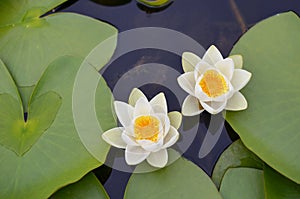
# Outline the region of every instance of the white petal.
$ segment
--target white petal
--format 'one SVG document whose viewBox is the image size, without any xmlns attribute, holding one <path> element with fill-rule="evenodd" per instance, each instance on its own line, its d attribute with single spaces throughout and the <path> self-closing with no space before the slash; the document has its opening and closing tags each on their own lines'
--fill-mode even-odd
<svg viewBox="0 0 300 199">
<path fill-rule="evenodd" d="M 171 127 L 168 133 L 165 137 L 164 139 L 164 143 L 163 148 L 167 148 L 175 144 L 179 138 L 179 134 L 178 132 L 175 128 L 171 126 Z"/>
<path fill-rule="evenodd" d="M 160 93 L 154 97 L 150 102 L 150 104 L 152 107 L 155 113 L 157 111 L 159 112 L 163 111 L 163 113 L 167 114 L 167 104 L 166 99 L 164 93 Z"/>
<path fill-rule="evenodd" d="M 128 165 L 136 165 L 140 163 L 146 159 L 149 156 L 150 152 L 145 151 L 143 148 L 135 146 L 127 146 L 125 152 L 125 159 Z"/>
<path fill-rule="evenodd" d="M 235 69 L 241 69 L 243 65 L 243 59 L 241 55 L 233 55 L 228 57 L 231 58 L 233 60 Z"/>
<path fill-rule="evenodd" d="M 109 144 L 117 148 L 126 148 L 127 144 L 123 141 L 122 137 L 121 137 L 123 129 L 118 127 L 116 128 L 114 128 L 107 131 L 102 134 L 102 138 Z"/>
<path fill-rule="evenodd" d="M 136 105 L 134 109 L 134 115 L 133 113 L 134 117 L 135 117 L 143 115 L 149 115 L 153 113 L 152 107 L 151 106 L 147 99 L 143 98 L 140 98 L 136 103 Z"/>
<path fill-rule="evenodd" d="M 234 67 L 234 63 L 232 59 L 228 58 L 225 59 L 220 61 L 215 64 L 217 65 L 215 65 L 217 69 L 219 69 L 222 74 L 226 76 L 228 80 L 232 80 L 231 79 L 233 75 Z"/>
<path fill-rule="evenodd" d="M 155 167 L 161 168 L 165 167 L 168 161 L 168 154 L 166 149 L 162 149 L 162 150 L 156 152 L 152 152 L 147 159 L 147 162 L 151 165 Z"/>
<path fill-rule="evenodd" d="M 189 73 L 185 73 L 181 75 L 177 78 L 178 83 L 183 90 L 184 90 L 191 95 L 194 95 L 194 91 L 195 83 L 194 72 L 187 72 Z"/>
<path fill-rule="evenodd" d="M 115 101 L 114 104 L 116 113 L 119 120 L 122 125 L 122 126 L 126 127 L 130 125 L 133 119 L 133 116 L 134 108 L 130 105 L 126 103 L 119 101 Z"/>
<path fill-rule="evenodd" d="M 134 88 L 130 94 L 129 99 L 128 101 L 130 105 L 134 107 L 136 103 L 140 98 L 144 98 L 147 99 L 145 95 L 144 95 L 142 91 L 137 88 Z"/>
<path fill-rule="evenodd" d="M 207 63 L 202 61 L 198 63 L 195 68 L 194 73 L 194 77 L 196 81 L 199 77 L 200 76 L 207 70 L 210 68 L 212 68 L 212 69 L 214 68 Z"/>
<path fill-rule="evenodd" d="M 153 142 L 149 140 L 139 140 L 137 141 L 141 147 L 145 150 L 150 152 L 154 152 L 158 151 L 162 148 L 163 144 L 163 137 L 161 137 L 157 142 Z"/>
<path fill-rule="evenodd" d="M 135 141 L 134 137 L 131 136 L 126 134 L 127 133 L 122 133 L 122 136 L 121 136 L 124 142 L 128 145 L 135 146 L 139 146 L 139 144 Z"/>
<path fill-rule="evenodd" d="M 182 114 L 180 112 L 176 111 L 171 111 L 173 112 L 169 112 L 168 115 L 170 122 L 171 126 L 172 126 L 177 129 L 181 126 L 182 120 Z"/>
<path fill-rule="evenodd" d="M 167 114 L 155 114 L 154 116 L 158 118 L 159 118 L 161 124 L 163 128 L 164 129 L 160 129 L 160 132 L 163 132 L 164 136 L 169 130 L 170 126 L 170 122 L 169 118 Z"/>
<path fill-rule="evenodd" d="M 203 61 L 204 61 L 211 65 L 214 65 L 219 61 L 223 59 L 223 57 L 219 50 L 213 45 L 208 48 L 210 49 L 208 49 L 203 57 Z"/>
<path fill-rule="evenodd" d="M 197 98 L 190 95 L 188 95 L 185 99 L 182 106 L 182 114 L 185 116 L 193 116 L 198 115 L 204 111 L 204 110 L 201 106 L 200 108 L 199 100 Z"/>
<path fill-rule="evenodd" d="M 182 63 L 183 69 L 185 73 L 189 72 L 194 71 L 195 67 L 201 60 L 202 59 L 198 57 L 198 56 L 193 53 L 189 52 L 184 52 L 182 56 Z"/>
<path fill-rule="evenodd" d="M 226 101 L 220 102 L 213 102 L 215 101 L 209 102 L 202 102 L 200 101 L 201 104 L 204 109 L 208 112 L 212 114 L 216 114 L 221 112 L 223 109 L 224 111 L 224 109 L 226 105 Z"/>
<path fill-rule="evenodd" d="M 239 91 L 241 89 L 248 83 L 250 79 L 252 74 L 249 72 L 245 70 L 239 69 L 235 69 L 233 75 L 232 80 L 231 78 L 231 83 L 235 91 Z"/>
<path fill-rule="evenodd" d="M 227 102 L 226 108 L 225 108 L 226 110 L 235 111 L 243 110 L 247 109 L 247 107 L 248 105 L 246 100 L 244 96 L 239 92 L 235 93 Z"/>
</svg>

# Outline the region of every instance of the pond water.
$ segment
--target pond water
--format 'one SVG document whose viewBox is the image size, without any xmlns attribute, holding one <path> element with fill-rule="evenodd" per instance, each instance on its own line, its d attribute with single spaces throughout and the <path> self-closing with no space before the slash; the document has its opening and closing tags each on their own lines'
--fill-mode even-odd
<svg viewBox="0 0 300 199">
<path fill-rule="evenodd" d="M 247 1 L 240 1 L 228 0 L 220 1 L 212 0 L 208 1 L 198 0 L 176 0 L 170 5 L 164 9 L 150 10 L 138 4 L 133 0 L 80 0 L 78 1 L 70 1 L 65 4 L 53 12 L 74 12 L 93 17 L 111 24 L 115 26 L 120 32 L 136 28 L 145 27 L 162 27 L 178 31 L 187 35 L 195 40 L 206 49 L 213 44 L 218 47 L 225 57 L 228 55 L 233 45 L 244 32 L 256 23 L 261 20 L 278 13 L 292 10 L 299 14 L 300 12 L 300 5 L 299 1 L 291 0 L 269 0 L 261 1 L 257 0 Z M 172 53 L 153 49 L 143 49 L 130 52 L 122 56 L 111 64 L 103 74 L 110 88 L 114 88 L 120 77 L 128 71 L 142 63 L 143 64 L 152 62 L 164 64 L 172 67 L 181 73 L 181 57 Z M 208 155 L 203 158 L 198 158 L 199 151 L 206 134 L 210 119 L 210 115 L 204 112 L 199 120 L 200 124 L 195 139 L 183 156 L 198 165 L 210 175 L 213 169 L 215 163 L 221 153 L 232 141 L 237 138 L 230 126 L 226 124 L 216 145 Z M 111 175 L 104 184 L 107 191 L 110 196 L 115 199 L 122 198 L 130 174 L 116 170 L 112 170 Z M 162 91 L 165 92 L 167 99 L 176 99 L 171 89 L 159 85 L 159 80 L 157 84 L 151 84 L 140 87 L 146 94 L 150 98 Z M 176 100 L 169 100 L 169 110 L 180 110 L 180 103 Z M 166 76 L 168 79 L 168 74 L 161 74 L 160 72 L 159 76 Z M 99 169 L 94 172 L 98 173 Z"/>
</svg>

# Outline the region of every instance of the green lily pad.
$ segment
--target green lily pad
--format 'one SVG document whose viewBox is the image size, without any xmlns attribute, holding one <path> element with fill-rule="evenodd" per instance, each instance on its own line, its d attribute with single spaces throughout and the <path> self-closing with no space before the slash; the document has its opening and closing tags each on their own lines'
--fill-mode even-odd
<svg viewBox="0 0 300 199">
<path fill-rule="evenodd" d="M 191 162 L 183 158 L 179 158 L 176 162 L 162 169 L 149 173 L 144 173 L 140 174 L 136 173 L 133 173 L 128 183 L 125 193 L 124 199 L 138 199 L 142 198 L 153 199 L 162 198 L 166 199 L 183 198 L 196 198 L 201 196 L 201 199 L 221 199 L 221 197 L 213 183 L 203 170 L 198 167 Z M 177 152 L 169 149 L 169 155 L 171 156 L 178 156 Z M 172 157 L 168 159 L 173 159 Z"/>
<path fill-rule="evenodd" d="M 107 45 L 106 53 L 101 56 L 103 62 L 107 62 L 112 55 L 116 45 L 116 38 L 117 30 L 112 26 L 106 23 L 81 15 L 70 13 L 58 13 L 40 17 L 45 13 L 64 1 L 63 0 L 47 1 L 46 0 L 40 1 L 36 0 L 32 1 L 3 0 L 0 4 L 0 57 L 7 66 L 18 87 L 31 87 L 35 85 L 49 64 L 58 57 L 65 55 L 72 55 L 82 57 L 87 56 L 90 51 L 100 43 L 109 38 L 113 38 L 109 45 Z M 27 111 L 28 93 L 20 89 L 20 93 L 24 103 L 24 109 Z M 100 65 L 96 68 L 99 70 L 103 65 Z"/>
<path fill-rule="evenodd" d="M 299 17 L 290 11 L 289 13 L 280 14 L 260 22 L 243 35 L 234 47 L 231 54 L 241 54 L 244 59 L 244 68 L 253 74 L 252 79 L 243 91 L 249 105 L 247 110 L 239 112 L 227 112 L 226 119 L 241 138 L 244 144 L 264 161 L 282 174 L 300 184 L 300 133 L 298 125 L 300 121 L 299 115 L 300 109 L 300 105 L 299 101 L 300 97 L 299 87 L 300 81 L 300 66 L 299 68 L 300 58 L 300 22 Z"/>
<path fill-rule="evenodd" d="M 90 173 L 85 176 L 79 181 L 75 183 L 69 185 L 61 189 L 51 196 L 50 199 L 101 199 L 109 199 L 109 197 L 101 183 L 99 182 L 97 178 L 93 173 Z"/>
<path fill-rule="evenodd" d="M 76 75 L 83 59 L 71 57 L 63 57 L 51 63 L 39 81 L 33 92 L 31 99 L 32 103 L 29 107 L 29 114 L 28 121 L 34 120 L 36 115 L 42 121 L 50 120 L 52 114 L 57 110 L 56 116 L 53 122 L 49 127 L 42 122 L 36 125 L 36 128 L 30 128 L 34 135 L 41 129 L 45 130 L 27 152 L 21 156 L 16 155 L 13 151 L 4 146 L 0 146 L 0 171 L 1 175 L 0 182 L 0 198 L 16 198 L 20 199 L 25 198 L 47 198 L 56 190 L 61 187 L 78 180 L 89 171 L 103 164 L 97 160 L 86 150 L 79 137 L 74 125 L 72 109 L 72 91 Z M 2 96 L 6 96 L 5 102 L 12 99 L 19 102 L 13 102 L 19 112 L 21 108 L 21 102 L 16 93 L 16 87 L 11 85 L 13 83 L 11 77 L 5 77 L 10 81 L 8 85 L 2 78 L 3 83 L 10 86 L 0 87 L 0 92 Z M 103 99 L 111 99 L 111 92 L 98 92 L 104 90 L 109 91 L 103 79 L 100 83 L 101 89 L 96 90 L 96 95 Z M 99 132 L 99 141 L 102 148 L 100 155 L 103 163 L 110 147 L 101 140 L 101 132 Z M 111 100 L 102 100 L 98 102 L 104 107 L 110 107 Z M 11 117 L 14 119 L 15 115 L 8 110 L 6 117 Z M 100 75 L 94 67 L 90 66 L 98 77 Z M 104 121 L 101 119 L 103 115 L 98 115 L 99 122 Z M 10 133 L 11 129 L 7 129 L 3 132 Z M 114 118 L 112 116 L 110 124 L 114 122 Z M 91 130 L 87 125 L 86 132 Z M 106 113 L 105 121 L 109 120 Z M 1 70 L 0 77 L 4 76 Z M 16 109 L 13 105 L 10 109 Z M 61 103 L 60 108 L 56 107 Z M 32 110 L 32 117 L 29 115 Z M 1 127 L 1 131 L 6 127 Z"/>
<path fill-rule="evenodd" d="M 173 2 L 175 0 L 138 0 L 136 1 L 146 6 L 154 8 L 158 8 L 166 6 Z"/>
<path fill-rule="evenodd" d="M 220 187 L 220 185 L 224 175 L 229 168 L 246 167 L 260 169 L 264 168 L 263 167 L 263 162 L 254 154 L 245 147 L 241 141 L 242 140 L 238 140 L 233 143 L 222 153 L 215 166 L 213 171 L 212 178 L 217 187 Z"/>
<path fill-rule="evenodd" d="M 264 192 L 264 188 L 263 171 L 261 170 L 250 168 L 230 168 L 232 169 L 228 169 L 224 176 L 220 189 L 220 192 L 223 198 L 224 199 L 241 199 L 239 198 L 248 199 L 264 199 L 265 197 Z"/>
<path fill-rule="evenodd" d="M 266 198 L 275 199 L 299 199 L 300 197 L 300 185 L 288 179 L 281 175 L 273 169 L 267 166 L 265 166 L 264 170 L 265 188 Z"/>
</svg>

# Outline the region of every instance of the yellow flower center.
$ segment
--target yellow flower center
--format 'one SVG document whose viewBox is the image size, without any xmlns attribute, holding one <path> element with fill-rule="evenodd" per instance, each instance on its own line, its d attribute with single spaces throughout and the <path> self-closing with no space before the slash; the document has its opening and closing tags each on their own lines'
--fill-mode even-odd
<svg viewBox="0 0 300 199">
<path fill-rule="evenodd" d="M 217 97 L 222 95 L 227 92 L 228 92 L 229 88 L 226 81 L 223 76 L 216 71 L 214 70 L 208 70 L 204 73 L 203 77 L 199 83 L 199 85 L 202 89 L 202 91 L 208 95 L 210 97 Z"/>
<path fill-rule="evenodd" d="M 160 122 L 156 117 L 150 116 L 141 116 L 137 118 L 136 119 L 134 123 L 134 130 L 135 136 L 137 140 L 149 140 L 153 142 L 157 142 L 158 138 L 159 130 L 160 126 Z"/>
</svg>

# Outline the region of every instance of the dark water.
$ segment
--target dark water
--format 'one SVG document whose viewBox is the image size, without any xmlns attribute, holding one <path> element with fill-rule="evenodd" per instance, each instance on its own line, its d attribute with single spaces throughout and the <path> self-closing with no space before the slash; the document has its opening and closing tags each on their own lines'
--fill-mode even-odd
<svg viewBox="0 0 300 199">
<path fill-rule="evenodd" d="M 259 21 L 278 13 L 292 10 L 300 15 L 300 2 L 296 0 L 264 0 L 240 1 L 226 0 L 222 1 L 210 0 L 175 0 L 170 6 L 165 9 L 155 10 L 148 10 L 138 4 L 133 0 L 80 0 L 78 1 L 71 1 L 61 10 L 78 13 L 96 18 L 114 25 L 120 32 L 134 28 L 145 27 L 162 27 L 172 29 L 183 33 L 189 36 L 206 48 L 213 44 L 218 47 L 224 56 L 228 55 L 232 47 L 241 35 L 245 31 Z M 110 65 L 103 75 L 111 89 L 113 89 L 117 81 L 124 73 L 138 65 L 143 57 L 143 63 L 151 62 L 162 63 L 172 67 L 177 71 L 182 72 L 181 65 L 181 58 L 171 53 L 149 49 L 133 51 L 121 57 Z M 228 124 L 225 125 L 220 138 L 213 150 L 204 158 L 200 159 L 198 155 L 201 144 L 205 136 L 210 118 L 209 114 L 203 113 L 200 120 L 200 125 L 196 137 L 184 156 L 198 165 L 210 175 L 213 169 L 215 163 L 219 156 L 236 136 Z M 115 199 L 122 198 L 130 174 L 113 170 L 111 175 L 105 183 L 105 187 L 111 198 Z M 174 99 L 174 94 L 168 88 L 153 84 L 141 88 L 147 95 L 150 98 L 162 91 L 165 92 L 167 99 Z M 180 110 L 180 104 L 175 100 L 169 100 L 169 110 Z"/>
</svg>

